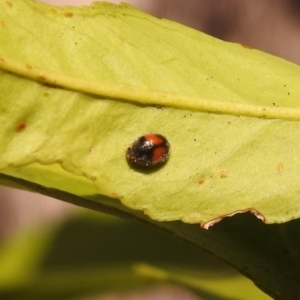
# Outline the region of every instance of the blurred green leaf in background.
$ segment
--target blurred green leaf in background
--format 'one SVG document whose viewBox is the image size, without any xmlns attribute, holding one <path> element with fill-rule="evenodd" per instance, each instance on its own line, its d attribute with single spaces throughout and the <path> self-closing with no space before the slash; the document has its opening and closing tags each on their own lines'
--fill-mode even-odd
<svg viewBox="0 0 300 300">
<path fill-rule="evenodd" d="M 192 247 L 158 231 L 146 225 L 96 214 L 86 213 L 70 219 L 59 226 L 45 226 L 38 229 L 28 229 L 7 241 L 2 246 L 0 253 L 0 262 L 1 266 L 0 277 L 0 296 L 4 299 L 73 299 L 75 296 L 121 290 L 125 291 L 133 288 L 139 288 L 153 285 L 156 281 L 161 282 L 178 283 L 186 286 L 205 299 L 271 299 L 258 290 L 249 280 Z"/>
</svg>

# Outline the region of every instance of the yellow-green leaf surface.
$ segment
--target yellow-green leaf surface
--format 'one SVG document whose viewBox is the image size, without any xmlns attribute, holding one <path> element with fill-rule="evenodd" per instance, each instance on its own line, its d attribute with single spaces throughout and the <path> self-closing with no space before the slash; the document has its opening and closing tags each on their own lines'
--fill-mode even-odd
<svg viewBox="0 0 300 300">
<path fill-rule="evenodd" d="M 34 166 L 38 163 L 44 166 L 44 173 L 53 172 L 50 165 L 58 164 L 70 174 L 69 181 L 73 182 L 65 190 L 80 195 L 102 195 L 119 199 L 128 208 L 141 211 L 155 220 L 162 221 L 181 220 L 188 223 L 200 223 L 207 227 L 209 222 L 230 214 L 249 210 L 268 223 L 287 221 L 300 216 L 299 187 L 300 119 L 299 88 L 300 68 L 293 64 L 253 49 L 246 48 L 241 45 L 224 42 L 170 21 L 157 19 L 124 4 L 118 6 L 105 3 L 95 3 L 89 7 L 54 7 L 29 1 L 12 0 L 8 1 L 0 0 L 0 167 L 3 173 L 39 183 L 41 178 L 34 179 Z M 140 172 L 129 167 L 125 158 L 126 148 L 138 137 L 148 132 L 160 133 L 167 137 L 171 145 L 171 155 L 167 164 L 155 172 Z M 85 182 L 81 191 L 79 183 Z"/>
</svg>

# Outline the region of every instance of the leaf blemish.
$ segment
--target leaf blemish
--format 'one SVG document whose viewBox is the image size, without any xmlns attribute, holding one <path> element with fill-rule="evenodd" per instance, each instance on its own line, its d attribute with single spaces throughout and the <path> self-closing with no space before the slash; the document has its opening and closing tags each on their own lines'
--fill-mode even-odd
<svg viewBox="0 0 300 300">
<path fill-rule="evenodd" d="M 22 122 L 24 123 L 20 123 L 17 127 L 16 130 L 17 132 L 21 132 L 21 131 L 25 130 L 26 126 L 26 123 Z"/>
<path fill-rule="evenodd" d="M 4 21 L 1 21 L 1 24 L 4 28 L 5 24 Z"/>
<path fill-rule="evenodd" d="M 252 208 L 247 208 L 249 209 L 239 210 L 235 211 L 231 213 L 223 215 L 219 217 L 209 221 L 201 225 L 202 228 L 204 229 L 208 229 L 212 226 L 221 221 L 222 221 L 223 218 L 227 217 L 231 217 L 235 215 L 236 214 L 245 213 L 249 212 L 253 214 L 257 218 L 263 222 L 265 223 L 265 217 L 260 213 L 256 210 Z"/>
<path fill-rule="evenodd" d="M 43 85 L 50 88 L 56 88 L 57 86 L 55 82 L 51 83 L 44 83 Z"/>
<path fill-rule="evenodd" d="M 225 170 L 220 170 L 217 172 L 219 177 L 222 178 L 227 178 L 228 176 L 228 171 L 224 169 Z"/>
<path fill-rule="evenodd" d="M 7 1 L 6 0 L 6 4 L 10 7 L 12 7 L 13 6 L 11 2 Z"/>
<path fill-rule="evenodd" d="M 203 178 L 199 180 L 198 183 L 200 185 L 204 184 L 205 182 L 205 180 Z"/>
<path fill-rule="evenodd" d="M 53 80 L 52 82 L 47 82 L 47 78 L 43 75 L 41 74 L 39 75 L 38 75 L 37 79 L 39 82 L 45 86 L 52 88 L 56 88 L 57 87 L 56 83 L 57 82 Z"/>
<path fill-rule="evenodd" d="M 277 166 L 277 169 L 279 173 L 283 172 L 284 168 L 284 167 L 283 163 L 279 163 Z"/>
<path fill-rule="evenodd" d="M 65 13 L 65 17 L 72 18 L 73 17 L 73 13 Z"/>
</svg>

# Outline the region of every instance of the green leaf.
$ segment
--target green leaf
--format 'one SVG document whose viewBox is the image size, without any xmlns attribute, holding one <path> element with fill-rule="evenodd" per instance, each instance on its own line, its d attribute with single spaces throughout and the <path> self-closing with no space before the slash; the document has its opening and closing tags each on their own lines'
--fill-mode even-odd
<svg viewBox="0 0 300 300">
<path fill-rule="evenodd" d="M 250 210 L 267 223 L 282 222 L 299 217 L 298 185 L 295 180 L 299 172 L 300 164 L 296 154 L 298 150 L 296 141 L 298 137 L 300 112 L 297 96 L 299 91 L 299 67 L 283 60 L 240 45 L 223 42 L 167 20 L 159 20 L 124 4 L 119 6 L 101 3 L 82 8 L 57 8 L 29 1 L 1 1 L 0 13 L 1 27 L 0 39 L 1 91 L 1 168 L 10 168 L 9 172 L 18 172 L 11 169 L 36 163 L 47 165 L 58 163 L 68 172 L 89 178 L 91 189 L 94 182 L 99 194 L 119 199 L 129 208 L 142 211 L 153 219 L 161 221 L 182 220 L 189 223 L 200 223 L 207 227 L 224 216 Z M 155 173 L 139 172 L 128 167 L 125 158 L 125 150 L 137 137 L 149 132 L 162 133 L 170 140 L 172 153 L 168 164 Z M 148 103 L 163 105 L 161 109 Z M 25 179 L 31 180 L 29 173 Z"/>
<path fill-rule="evenodd" d="M 58 8 L 25 0 L 0 1 L 0 154 L 1 183 L 41 192 L 82 206 L 134 216 L 152 223 L 216 255 L 239 269 L 274 297 L 293 300 L 300 293 L 297 279 L 299 275 L 298 259 L 294 246 L 287 243 L 279 233 L 283 227 L 259 225 L 247 216 L 224 221 L 207 232 L 199 228 L 198 222 L 205 228 L 226 216 L 240 212 L 251 211 L 267 223 L 285 222 L 300 216 L 298 177 L 300 167 L 298 143 L 300 112 L 298 97 L 300 70 L 298 66 L 256 50 L 218 40 L 170 21 L 157 19 L 124 4 L 119 6 L 101 3 L 82 8 L 62 7 Z M 126 148 L 138 137 L 149 132 L 165 134 L 171 145 L 171 154 L 168 163 L 156 172 L 139 172 L 129 167 L 125 158 Z M 155 222 L 178 220 L 197 225 L 189 225 L 178 222 Z"/>
<path fill-rule="evenodd" d="M 156 222 L 149 219 L 145 216 L 141 214 L 135 213 L 135 217 L 160 229 L 209 253 L 232 266 L 249 278 L 266 293 L 270 295 L 275 299 L 294 300 L 300 292 L 299 285 L 300 272 L 299 265 L 299 252 L 300 238 L 297 232 L 300 225 L 300 219 L 282 224 L 275 224 L 267 226 L 250 214 L 238 215 L 231 218 L 226 218 L 221 222 L 208 230 L 201 229 L 198 225 L 185 224 L 181 222 Z M 8 177 L 10 176 L 0 175 L 1 181 L 8 185 L 13 182 L 17 184 L 19 188 L 38 191 L 43 194 L 57 198 L 84 207 L 117 215 L 126 218 L 132 216 L 132 211 L 128 210 L 117 201 L 113 202 L 112 208 L 110 199 L 101 198 L 101 202 L 105 204 L 100 204 L 99 198 L 84 199 L 55 189 L 48 189 L 26 181 Z M 145 243 L 139 243 L 140 239 L 135 239 L 138 243 L 135 248 L 141 247 Z M 118 232 L 121 237 L 126 237 L 129 233 L 123 233 L 119 230 Z M 138 223 L 134 225 L 138 228 L 141 227 Z M 123 248 L 123 246 L 117 247 L 118 251 Z M 75 247 L 70 246 L 67 251 Z M 145 234 L 146 240 L 150 237 Z M 127 231 L 132 232 L 132 228 Z M 189 257 L 188 252 L 185 256 Z M 157 244 L 161 245 L 161 241 Z M 125 245 L 129 244 L 124 242 Z"/>
<path fill-rule="evenodd" d="M 170 269 L 162 269 L 143 264 L 138 264 L 134 266 L 134 268 L 138 274 L 148 277 L 163 281 L 169 281 L 183 284 L 188 286 L 197 290 L 210 292 L 210 293 L 216 297 L 222 297 L 222 299 L 231 299 L 250 300 L 255 299 L 264 300 L 271 299 L 270 297 L 262 293 L 254 287 L 252 282 L 241 276 L 234 275 L 224 276 L 219 276 L 215 274 L 211 276 L 199 272 L 195 272 Z"/>
<path fill-rule="evenodd" d="M 224 265 L 209 257 L 204 253 L 192 247 L 143 224 L 139 224 L 97 214 L 81 214 L 51 228 L 41 225 L 38 229 L 22 231 L 4 243 L 0 251 L 0 260 L 2 267 L 4 262 L 10 269 L 8 276 L 5 268 L 0 270 L 0 297 L 7 299 L 73 299 L 83 294 L 97 294 L 121 290 L 135 289 L 161 281 L 167 281 L 186 286 L 194 290 L 205 299 L 254 299 L 261 300 L 270 298 L 258 290 L 250 281 Z M 156 265 L 160 268 L 154 268 L 144 264 L 136 263 L 140 261 Z M 32 257 L 31 266 L 28 262 L 28 257 Z M 20 249 L 31 249 L 31 251 L 20 251 Z M 24 275 L 24 280 L 20 280 L 20 274 Z M 10 277 L 9 285 L 6 277 Z"/>
<path fill-rule="evenodd" d="M 53 237 L 54 229 L 52 225 L 49 229 L 45 226 L 42 231 L 38 228 L 30 230 L 26 230 L 14 237 L 1 241 L 0 254 L 0 290 L 7 289 L 13 289 L 20 286 L 25 286 L 33 280 L 36 276 L 39 265 L 43 259 L 44 253 L 51 243 Z"/>
</svg>

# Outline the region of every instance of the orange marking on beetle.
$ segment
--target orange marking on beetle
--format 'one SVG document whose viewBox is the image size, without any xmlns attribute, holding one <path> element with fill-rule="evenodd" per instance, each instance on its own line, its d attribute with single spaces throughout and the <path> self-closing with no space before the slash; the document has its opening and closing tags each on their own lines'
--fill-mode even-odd
<svg viewBox="0 0 300 300">
<path fill-rule="evenodd" d="M 11 2 L 7 1 L 6 0 L 6 4 L 10 7 L 12 7 L 13 6 Z"/>
<path fill-rule="evenodd" d="M 23 122 L 24 123 L 20 123 L 17 127 L 16 130 L 17 132 L 21 132 L 21 131 L 25 130 L 26 126 L 27 125 Z"/>
<path fill-rule="evenodd" d="M 112 192 L 111 195 L 113 198 L 119 198 L 119 194 L 116 192 Z"/>
<path fill-rule="evenodd" d="M 154 149 L 152 157 L 153 164 L 154 163 L 160 160 L 162 156 L 166 154 L 166 149 L 163 147 L 159 147 L 155 149 Z"/>
<path fill-rule="evenodd" d="M 73 17 L 73 13 L 65 13 L 65 17 L 72 18 Z"/>
<path fill-rule="evenodd" d="M 157 146 L 163 144 L 164 141 L 158 136 L 155 134 L 148 134 L 144 136 L 145 140 L 148 140 L 153 142 L 153 145 Z"/>
<path fill-rule="evenodd" d="M 126 159 L 129 165 L 133 168 L 149 168 L 147 169 L 165 164 L 168 159 L 170 146 L 169 143 L 165 137 L 159 134 L 150 133 L 136 139 L 126 151 Z"/>
</svg>

